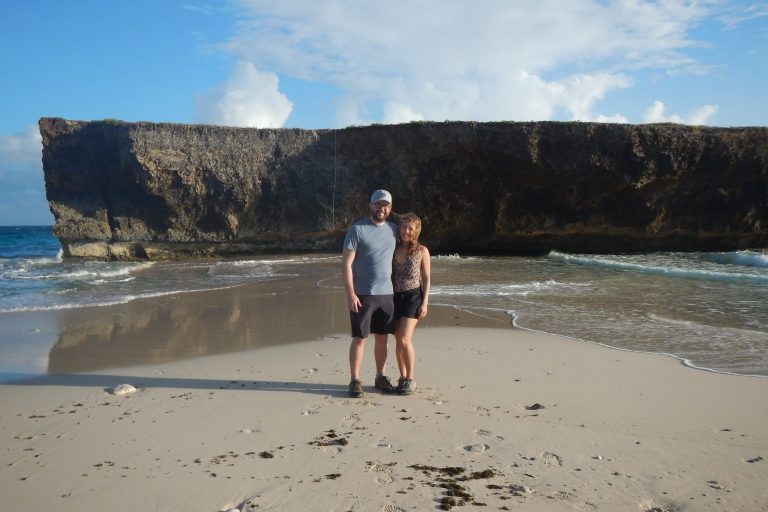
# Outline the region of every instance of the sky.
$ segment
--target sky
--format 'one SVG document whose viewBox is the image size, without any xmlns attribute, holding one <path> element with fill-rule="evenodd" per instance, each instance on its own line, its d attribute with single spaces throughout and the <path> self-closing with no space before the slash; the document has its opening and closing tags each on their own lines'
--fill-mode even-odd
<svg viewBox="0 0 768 512">
<path fill-rule="evenodd" d="M 584 121 L 638 124 L 660 122 L 727 127 L 768 126 L 768 1 L 696 0 L 643 1 L 639 0 L 225 0 L 138 0 L 122 1 L 0 0 L 0 225 L 53 225 L 45 194 L 37 120 L 44 116 L 90 121 L 102 119 L 257 127 L 318 129 L 419 120 L 524 121 Z"/>
</svg>

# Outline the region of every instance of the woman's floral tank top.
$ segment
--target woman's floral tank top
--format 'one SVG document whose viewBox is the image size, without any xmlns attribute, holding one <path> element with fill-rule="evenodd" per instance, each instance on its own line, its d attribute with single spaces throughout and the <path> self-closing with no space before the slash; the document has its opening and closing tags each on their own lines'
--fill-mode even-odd
<svg viewBox="0 0 768 512">
<path fill-rule="evenodd" d="M 393 255 L 393 286 L 396 293 L 414 289 L 421 287 L 421 262 L 422 258 L 421 251 L 417 251 L 414 253 L 408 253 L 406 260 L 402 265 Z"/>
</svg>

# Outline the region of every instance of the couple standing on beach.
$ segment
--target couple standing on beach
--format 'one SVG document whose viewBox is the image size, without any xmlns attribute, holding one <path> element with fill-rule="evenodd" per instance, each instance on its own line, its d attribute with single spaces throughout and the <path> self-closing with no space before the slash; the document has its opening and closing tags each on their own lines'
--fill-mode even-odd
<svg viewBox="0 0 768 512">
<path fill-rule="evenodd" d="M 351 380 L 349 387 L 350 396 L 356 398 L 364 395 L 360 375 L 366 337 L 373 332 L 375 340 L 374 353 L 376 368 L 375 388 L 385 393 L 412 394 L 415 387 L 413 380 L 415 357 L 412 338 L 417 322 L 427 314 L 430 288 L 430 253 L 418 240 L 421 229 L 421 219 L 411 213 L 396 216 L 399 225 L 388 220 L 392 210 L 392 196 L 387 190 L 375 190 L 370 199 L 370 215 L 353 224 L 345 237 L 342 256 L 343 274 L 351 323 L 352 337 L 349 353 Z M 388 334 L 394 334 L 396 341 L 395 352 L 400 375 L 396 388 L 384 373 L 387 356 Z"/>
</svg>

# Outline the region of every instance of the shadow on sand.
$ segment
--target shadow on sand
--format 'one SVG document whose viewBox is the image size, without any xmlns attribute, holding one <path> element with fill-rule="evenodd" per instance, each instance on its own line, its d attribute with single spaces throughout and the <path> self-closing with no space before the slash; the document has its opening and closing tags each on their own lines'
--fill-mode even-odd
<svg viewBox="0 0 768 512">
<path fill-rule="evenodd" d="M 100 388 L 109 393 L 119 384 L 128 383 L 140 390 L 158 388 L 192 390 L 266 391 L 291 392 L 339 397 L 347 397 L 348 388 L 346 384 L 340 384 L 285 382 L 258 380 L 230 380 L 175 377 L 156 377 L 98 374 L 50 374 L 30 378 L 20 376 L 16 379 L 0 384 L 0 386 L 56 386 Z"/>
</svg>

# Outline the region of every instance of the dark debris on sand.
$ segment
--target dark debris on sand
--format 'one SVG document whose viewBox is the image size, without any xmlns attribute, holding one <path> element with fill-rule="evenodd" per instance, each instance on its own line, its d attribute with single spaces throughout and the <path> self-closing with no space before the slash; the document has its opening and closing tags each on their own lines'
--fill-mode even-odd
<svg viewBox="0 0 768 512">
<path fill-rule="evenodd" d="M 415 470 L 423 472 L 426 476 L 432 478 L 433 482 L 427 482 L 427 485 L 444 489 L 444 495 L 439 501 L 438 509 L 443 510 L 450 510 L 456 506 L 463 506 L 469 503 L 475 506 L 488 506 L 484 503 L 476 501 L 468 488 L 460 483 L 472 480 L 485 479 L 489 479 L 497 475 L 492 469 L 466 474 L 466 468 L 452 466 L 439 468 L 434 466 L 430 466 L 418 464 L 415 464 L 407 467 Z"/>
<path fill-rule="evenodd" d="M 321 446 L 346 446 L 348 443 L 348 439 L 341 437 L 332 429 L 323 434 L 316 437 L 314 440 L 309 442 L 308 445 Z"/>
</svg>

